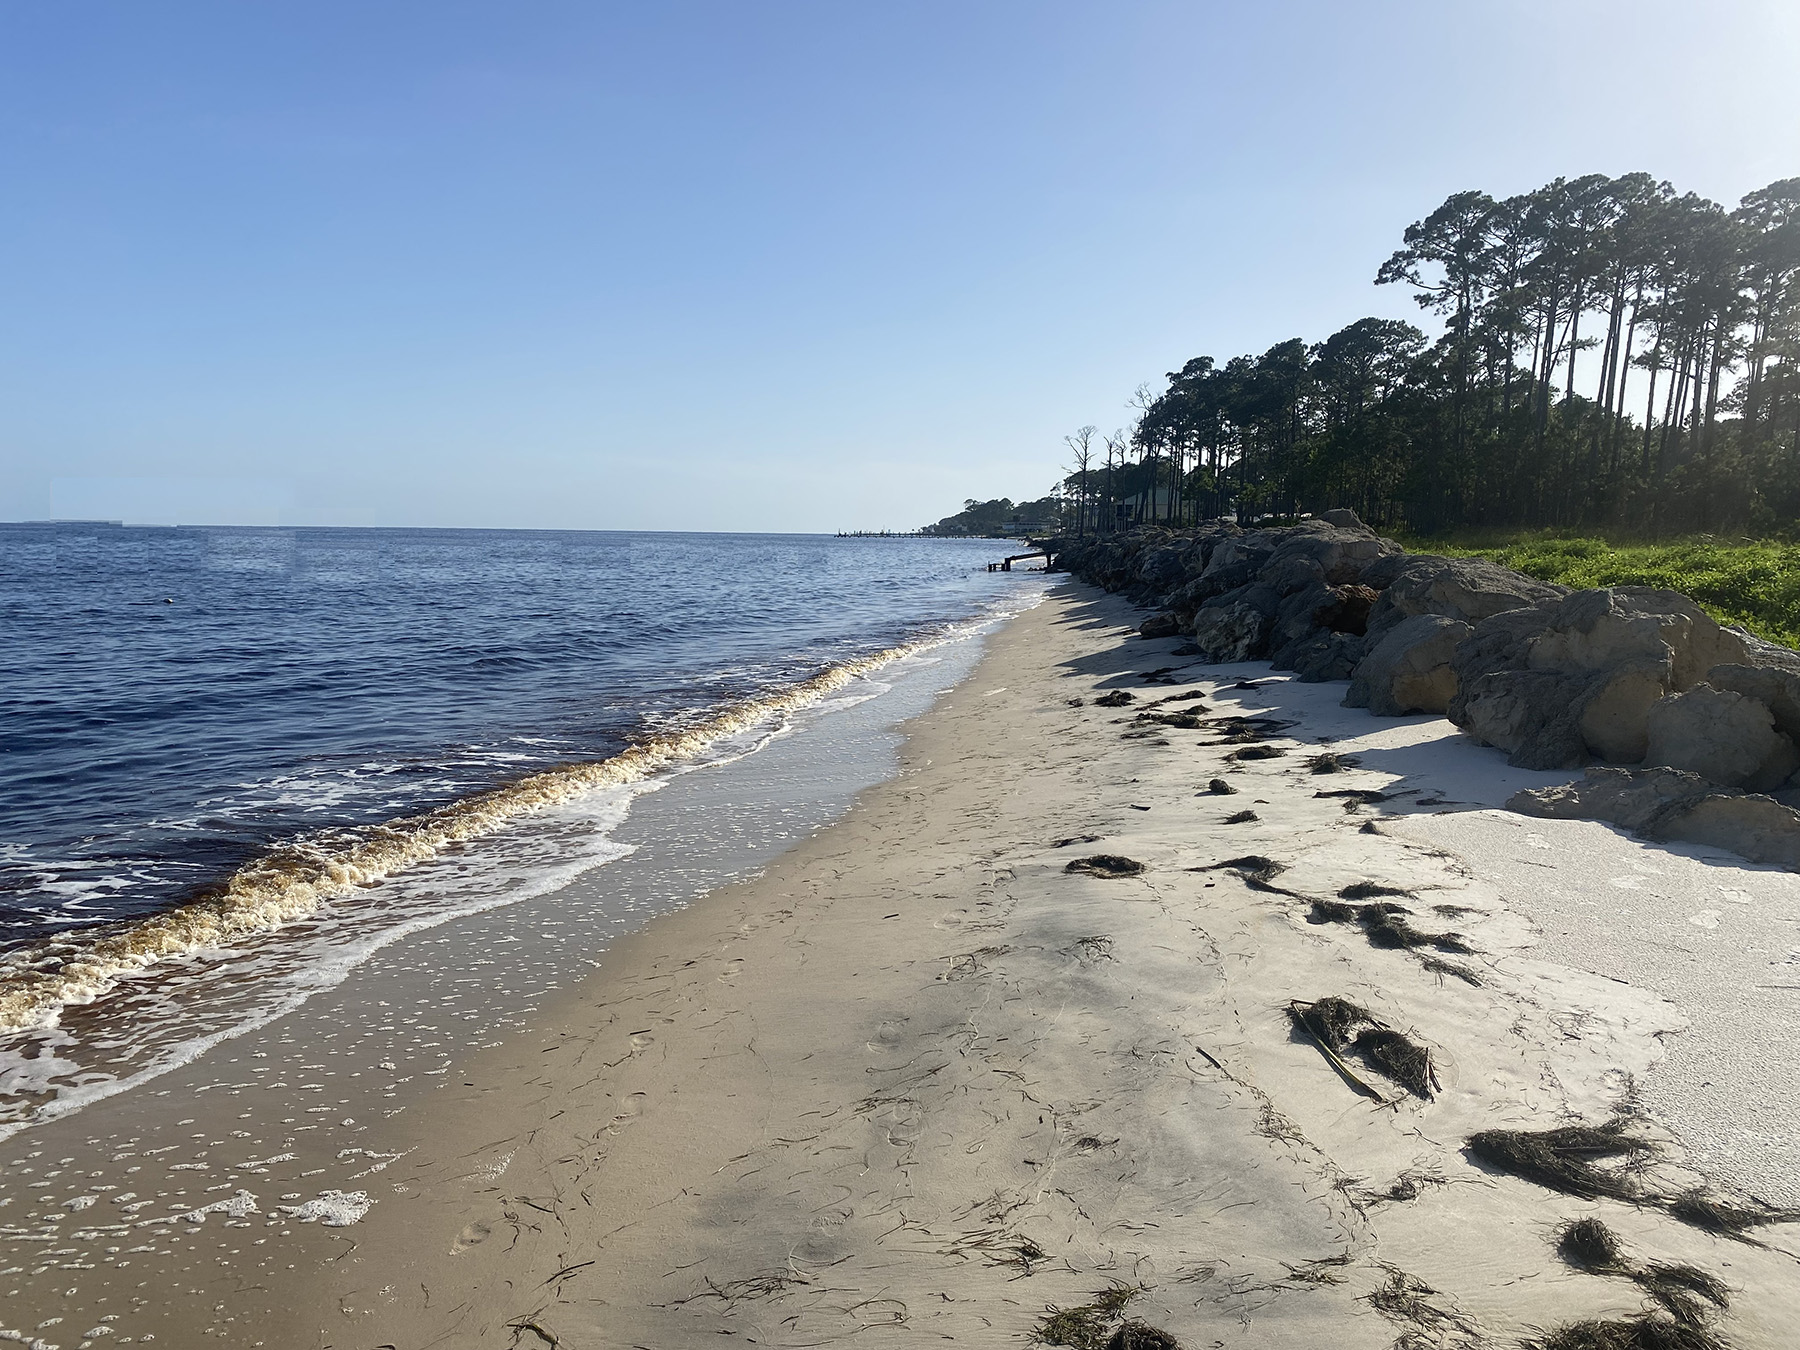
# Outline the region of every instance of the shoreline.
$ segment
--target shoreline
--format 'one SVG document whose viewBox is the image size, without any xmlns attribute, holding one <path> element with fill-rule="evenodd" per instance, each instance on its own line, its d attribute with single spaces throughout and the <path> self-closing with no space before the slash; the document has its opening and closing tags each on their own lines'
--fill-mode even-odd
<svg viewBox="0 0 1800 1350">
<path fill-rule="evenodd" d="M 1129 1313 L 1194 1345 L 1511 1343 L 1577 1317 L 1638 1315 L 1645 1303 L 1634 1282 L 1574 1271 L 1553 1250 L 1559 1222 L 1601 1217 L 1640 1261 L 1695 1265 L 1731 1287 L 1716 1330 L 1741 1350 L 1776 1345 L 1800 1310 L 1795 1226 L 1758 1229 L 1759 1247 L 1697 1230 L 1650 1205 L 1562 1196 L 1479 1163 L 1463 1144 L 1477 1130 L 1603 1122 L 1646 1084 L 1657 1157 L 1646 1182 L 1672 1194 L 1702 1182 L 1670 1134 L 1700 1100 L 1659 1087 L 1686 1045 L 1747 1044 L 1720 1008 L 1687 1018 L 1658 988 L 1557 964 L 1590 916 L 1521 891 L 1505 868 L 1692 865 L 1745 889 L 1705 941 L 1743 943 L 1739 924 L 1770 921 L 1791 877 L 1700 850 L 1645 845 L 1587 821 L 1534 821 L 1483 808 L 1556 777 L 1512 768 L 1437 718 L 1380 719 L 1337 706 L 1341 685 L 1300 685 L 1256 666 L 1189 665 L 1152 684 L 1136 672 L 1180 662 L 1172 641 L 1135 638 L 1138 613 L 1124 601 L 1069 583 L 989 637 L 977 665 L 903 728 L 899 769 L 753 873 L 611 940 L 580 981 L 553 980 L 520 1017 L 498 1019 L 374 1116 L 305 1115 L 297 1162 L 258 1147 L 255 1087 L 324 1088 L 368 1069 L 367 1020 L 417 982 L 398 954 L 219 1065 L 12 1142 L 52 1178 L 105 1162 L 130 1173 L 191 1156 L 195 1190 L 159 1232 L 184 1233 L 179 1253 L 120 1234 L 109 1284 L 65 1259 L 69 1315 L 34 1327 L 0 1319 L 24 1343 L 377 1347 L 759 1343 L 1025 1342 L 1048 1314 L 1129 1287 Z M 1430 1050 L 1439 1088 L 1429 1101 L 1410 1096 L 1357 1059 L 1345 1067 L 1383 1096 L 1372 1103 L 1288 1019 L 1290 999 L 1350 998 Z M 1308 902 L 1359 883 L 1401 890 L 1419 928 L 1466 937 L 1466 954 L 1377 948 L 1354 925 L 1309 922 Z M 253 1061 L 269 1053 L 316 1059 L 314 1082 L 256 1083 Z M 452 1014 L 401 1005 L 389 1017 L 425 1054 Z M 1267 719 L 1261 741 L 1220 739 L 1221 723 L 1181 722 L 1195 692 L 1214 718 Z M 1091 851 L 1142 861 L 1138 877 L 1069 874 L 1066 863 Z M 75 1224 L 133 1196 L 103 1184 Z M 1655 924 L 1619 957 L 1628 967 L 1667 936 Z M 1492 840 L 1529 829 L 1550 846 L 1495 851 Z M 406 956 L 417 971 L 450 954 L 427 938 Z M 1307 767 L 1322 752 L 1346 758 L 1329 778 Z M 1255 855 L 1284 864 L 1279 874 L 1230 865 Z M 784 773 L 816 776 L 820 760 L 800 754 Z M 1096 707 L 1095 695 L 1122 688 L 1134 703 Z M 1447 846 L 1433 831 L 1476 830 Z"/>
<path fill-rule="evenodd" d="M 1109 1287 L 1133 1287 L 1132 1313 L 1192 1344 L 1390 1344 L 1401 1334 L 1507 1343 L 1575 1318 L 1640 1314 L 1636 1285 L 1572 1270 L 1553 1250 L 1558 1222 L 1599 1216 L 1641 1257 L 1718 1272 L 1734 1291 L 1718 1329 L 1737 1346 L 1776 1345 L 1799 1310 L 1792 1226 L 1760 1230 L 1761 1247 L 1702 1232 L 1644 1205 L 1564 1196 L 1477 1163 L 1462 1144 L 1476 1130 L 1604 1122 L 1659 1061 L 1683 1014 L 1651 992 L 1544 960 L 1528 922 L 1492 887 L 1383 808 L 1318 798 L 1302 750 L 1349 742 L 1362 764 L 1328 781 L 1478 806 L 1538 781 L 1427 718 L 1286 727 L 1285 756 L 1227 763 L 1228 747 L 1090 704 L 1094 694 L 1123 686 L 1149 698 L 1199 690 L 1217 715 L 1266 716 L 1274 697 L 1230 688 L 1246 671 L 1193 665 L 1164 687 L 1134 677 L 1170 646 L 1128 639 L 1137 615 L 1120 600 L 1067 588 L 1001 630 L 972 674 L 909 727 L 899 777 L 863 792 L 847 815 L 744 880 L 654 921 L 607 952 L 599 974 L 547 1003 L 524 1033 L 464 1060 L 432 1109 L 389 1122 L 383 1198 L 356 1229 L 322 1237 L 315 1265 L 232 1313 L 266 1345 L 715 1344 L 721 1332 L 779 1345 L 940 1338 L 1009 1344 Z M 1287 1021 L 1288 1001 L 1350 996 L 1431 1048 L 1441 1087 L 1429 1102 L 1391 1091 L 1372 1106 Z M 1327 896 L 1356 881 L 1440 899 L 1472 953 L 1432 966 L 1417 953 L 1373 947 L 1352 926 L 1309 923 L 1300 895 Z M 1058 840 L 1082 837 L 1147 865 L 1140 877 L 1070 876 Z M 1661 1131 L 1655 1185 L 1688 1190 L 1700 1181 Z M 1221 863 L 1253 853 L 1290 860 L 1275 884 Z M 1238 793 L 1195 798 L 1222 771 Z M 1223 806 L 1260 811 L 1258 820 L 1225 826 Z M 1582 823 L 1529 822 L 1551 834 Z"/>
<path fill-rule="evenodd" d="M 989 625 L 964 626 L 956 635 L 795 713 L 738 752 L 702 757 L 649 783 L 626 814 L 601 801 L 550 812 L 498 849 L 507 868 L 494 869 L 487 854 L 449 855 L 370 891 L 354 929 L 407 915 L 474 869 L 499 903 L 429 924 L 369 952 L 326 932 L 274 933 L 265 942 L 278 956 L 322 946 L 327 961 L 299 1006 L 252 1025 L 233 1024 L 241 1002 L 267 994 L 257 943 L 218 956 L 198 972 L 229 997 L 188 1002 L 223 1033 L 214 1044 L 129 1091 L 108 1095 L 15 1134 L 0 1160 L 0 1340 L 68 1347 L 81 1339 L 118 1345 L 238 1334 L 231 1298 L 241 1287 L 276 1280 L 324 1252 L 386 1199 L 378 1179 L 395 1155 L 378 1140 L 390 1119 L 434 1107 L 459 1058 L 517 1035 L 555 991 L 591 975 L 608 946 L 651 919 L 759 866 L 842 813 L 860 788 L 892 772 L 903 722 L 974 663 Z M 151 1000 L 194 983 L 178 962 L 137 996 Z M 73 1008 L 70 1035 L 92 1036 L 94 1023 L 120 1010 Z M 597 840 L 609 861 L 594 867 Z"/>
</svg>

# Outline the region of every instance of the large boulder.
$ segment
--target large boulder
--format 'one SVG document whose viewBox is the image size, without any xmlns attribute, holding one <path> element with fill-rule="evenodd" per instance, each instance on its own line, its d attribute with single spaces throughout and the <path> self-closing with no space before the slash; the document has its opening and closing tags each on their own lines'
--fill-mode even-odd
<svg viewBox="0 0 1800 1350">
<path fill-rule="evenodd" d="M 1743 660 L 1747 650 L 1740 634 L 1722 628 L 1690 599 L 1675 592 L 1641 587 L 1616 587 L 1579 591 L 1566 596 L 1550 614 L 1548 628 L 1531 643 L 1528 662 L 1532 668 L 1565 671 L 1599 671 L 1640 659 L 1669 660 L 1673 689 L 1688 690 L 1701 682 L 1713 665 Z"/>
<path fill-rule="evenodd" d="M 1468 624 L 1439 615 L 1426 614 L 1409 617 L 1370 645 L 1368 653 L 1357 667 L 1343 705 L 1368 708 L 1374 715 L 1397 716 L 1412 712 L 1444 712 L 1458 685 L 1450 662 L 1458 644 L 1473 632 Z"/>
<path fill-rule="evenodd" d="M 1584 746 L 1598 757 L 1616 763 L 1637 763 L 1644 760 L 1648 749 L 1647 717 L 1651 708 L 1671 692 L 1671 669 L 1669 660 L 1645 656 L 1597 673 L 1583 691 L 1577 724 Z"/>
<path fill-rule="evenodd" d="M 1656 702 L 1647 712 L 1647 764 L 1689 771 L 1725 787 L 1764 791 L 1781 785 L 1800 765 L 1800 756 L 1790 738 L 1776 730 L 1770 709 L 1756 699 L 1703 684 Z"/>
<path fill-rule="evenodd" d="M 1181 633 L 1183 625 L 1175 613 L 1164 611 L 1150 616 L 1141 623 L 1139 629 L 1141 636 L 1146 639 L 1154 639 L 1177 636 Z"/>
<path fill-rule="evenodd" d="M 1321 631 L 1361 634 L 1365 629 L 1368 611 L 1375 597 L 1373 592 L 1362 586 L 1336 587 L 1317 581 L 1305 589 L 1281 600 L 1271 638 L 1271 649 L 1278 653 L 1291 645 L 1311 638 Z"/>
<path fill-rule="evenodd" d="M 1683 812 L 1707 796 L 1720 792 L 1718 785 L 1695 774 L 1668 768 L 1625 769 L 1589 767 L 1583 780 L 1517 792 L 1506 803 L 1507 809 L 1522 814 L 1544 818 L 1601 820 L 1640 834 L 1653 834 L 1667 817 Z"/>
<path fill-rule="evenodd" d="M 1585 764 L 1590 754 L 1581 731 L 1581 711 L 1593 676 L 1573 676 L 1547 671 L 1504 669 L 1482 675 L 1458 690 L 1454 699 L 1456 723 L 1479 740 L 1504 750 L 1511 765 L 1538 770 L 1570 769 Z"/>
<path fill-rule="evenodd" d="M 1509 810 L 1540 818 L 1593 819 L 1615 824 L 1648 839 L 1702 844 L 1735 853 L 1751 861 L 1800 870 L 1800 812 L 1761 795 L 1728 792 L 1698 775 L 1668 768 L 1653 767 L 1644 769 L 1592 768 L 1580 782 L 1518 792 L 1506 802 Z"/>
<path fill-rule="evenodd" d="M 1271 614 L 1253 604 L 1240 599 L 1221 604 L 1204 606 L 1196 613 L 1192 632 L 1195 644 L 1207 659 L 1217 662 L 1239 662 L 1258 659 L 1265 654 L 1273 618 Z"/>
<path fill-rule="evenodd" d="M 1276 669 L 1292 669 L 1301 682 L 1311 683 L 1350 679 L 1366 652 L 1365 638 L 1358 634 L 1322 630 L 1306 640 L 1291 645 L 1272 663 Z"/>
<path fill-rule="evenodd" d="M 1409 557 L 1396 571 L 1372 610 L 1368 623 L 1372 637 L 1415 615 L 1435 614 L 1472 624 L 1506 611 L 1520 609 L 1564 595 L 1565 588 L 1534 580 L 1482 559 L 1451 559 L 1430 555 Z"/>
<path fill-rule="evenodd" d="M 1582 591 L 1499 613 L 1482 621 L 1454 657 L 1460 692 L 1447 711 L 1452 720 L 1482 739 L 1507 749 L 1515 764 L 1540 768 L 1575 767 L 1586 760 L 1570 736 L 1588 753 L 1613 762 L 1638 763 L 1648 753 L 1648 710 L 1668 694 L 1693 687 L 1715 655 L 1744 653 L 1743 635 L 1721 628 L 1682 595 L 1645 588 L 1621 587 Z"/>
<path fill-rule="evenodd" d="M 1706 683 L 1714 688 L 1733 692 L 1755 700 L 1770 710 L 1776 728 L 1787 736 L 1800 738 L 1800 654 L 1775 649 L 1797 659 L 1795 668 L 1790 669 L 1777 666 L 1722 663 L 1711 668 L 1706 675 Z M 1763 652 L 1754 652 L 1751 659 L 1763 656 Z"/>
<path fill-rule="evenodd" d="M 1261 571 L 1261 579 L 1272 584 L 1288 583 L 1296 590 L 1318 578 L 1332 585 L 1358 584 L 1366 568 L 1380 559 L 1403 551 L 1394 541 L 1383 539 L 1362 528 L 1344 529 L 1318 520 L 1297 527 L 1280 540 Z"/>
</svg>

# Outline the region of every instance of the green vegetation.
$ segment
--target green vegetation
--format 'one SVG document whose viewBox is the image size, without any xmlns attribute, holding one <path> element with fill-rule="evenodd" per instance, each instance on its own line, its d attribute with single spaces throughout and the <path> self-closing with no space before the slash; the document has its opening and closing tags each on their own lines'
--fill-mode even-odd
<svg viewBox="0 0 1800 1350">
<path fill-rule="evenodd" d="M 1060 496 L 1054 494 L 1038 500 L 1017 503 L 1005 498 L 982 502 L 971 499 L 965 501 L 964 510 L 924 528 L 920 533 L 937 537 L 979 537 L 1012 538 L 1052 533 L 1058 528 L 1063 504 Z"/>
<path fill-rule="evenodd" d="M 1747 193 L 1734 211 L 1639 172 L 1613 178 L 1593 173 L 1499 200 L 1481 191 L 1461 191 L 1405 230 L 1400 248 L 1376 271 L 1375 284 L 1405 287 L 1444 327 L 1435 338 L 1405 321 L 1367 317 L 1318 342 L 1295 337 L 1258 354 L 1193 357 L 1159 389 L 1145 385 L 1131 401 L 1133 424 L 1107 437 L 1088 426 L 1066 439 L 1072 458 L 1064 483 L 1079 533 L 1235 515 L 1241 524 L 1346 506 L 1374 525 L 1436 533 L 1476 526 L 1636 532 L 1663 539 L 1703 531 L 1771 532 L 1800 517 L 1800 177 Z"/>
<path fill-rule="evenodd" d="M 1780 540 L 1726 539 L 1702 535 L 1654 543 L 1553 531 L 1462 530 L 1442 537 L 1400 536 L 1409 549 L 1451 556 L 1479 556 L 1539 579 L 1579 588 L 1640 584 L 1689 594 L 1719 621 L 1739 624 L 1762 637 L 1789 646 L 1800 646 L 1800 544 Z"/>
</svg>

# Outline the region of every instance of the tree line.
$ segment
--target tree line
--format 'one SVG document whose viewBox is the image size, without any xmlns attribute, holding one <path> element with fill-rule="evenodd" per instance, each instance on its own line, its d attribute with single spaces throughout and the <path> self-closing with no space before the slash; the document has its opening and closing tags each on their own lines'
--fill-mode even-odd
<svg viewBox="0 0 1800 1350">
<path fill-rule="evenodd" d="M 1513 198 L 1461 191 L 1405 231 L 1401 247 L 1379 268 L 1375 284 L 1405 286 L 1444 326 L 1435 340 L 1409 322 L 1365 317 L 1316 344 L 1293 338 L 1257 355 L 1189 360 L 1160 391 L 1139 389 L 1130 427 L 1106 437 L 1090 426 L 1065 439 L 1073 459 L 1063 486 L 1075 530 L 1110 529 L 1130 520 L 1190 521 L 1234 513 L 1241 521 L 1349 506 L 1370 523 L 1431 533 L 1466 525 L 1608 527 L 1652 535 L 1728 529 L 1781 530 L 1800 517 L 1800 178 L 1784 179 L 1745 196 L 1734 211 L 1643 174 L 1562 179 Z"/>
</svg>

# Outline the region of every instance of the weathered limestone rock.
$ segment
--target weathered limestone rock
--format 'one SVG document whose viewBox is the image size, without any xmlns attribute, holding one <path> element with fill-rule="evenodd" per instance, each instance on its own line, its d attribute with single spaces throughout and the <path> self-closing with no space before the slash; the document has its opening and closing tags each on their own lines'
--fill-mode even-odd
<svg viewBox="0 0 1800 1350">
<path fill-rule="evenodd" d="M 1608 822 L 1640 834 L 1652 833 L 1667 816 L 1681 813 L 1720 788 L 1697 774 L 1666 768 L 1627 769 L 1590 767 L 1582 780 L 1562 785 L 1518 791 L 1506 803 L 1507 809 L 1530 816 L 1561 819 L 1592 819 Z"/>
<path fill-rule="evenodd" d="M 1257 575 L 1258 581 L 1272 586 L 1286 596 L 1326 584 L 1326 570 L 1316 558 L 1299 553 L 1280 553 L 1261 568 Z"/>
<path fill-rule="evenodd" d="M 1663 838 L 1721 848 L 1755 862 L 1779 865 L 1792 870 L 1800 870 L 1800 813 L 1763 795 L 1713 796 L 1705 798 L 1664 826 Z"/>
<path fill-rule="evenodd" d="M 1648 748 L 1647 714 L 1664 695 L 1693 685 L 1695 672 L 1714 653 L 1743 651 L 1741 636 L 1719 626 L 1680 595 L 1642 588 L 1621 587 L 1578 592 L 1484 619 L 1454 658 L 1461 692 L 1447 712 L 1453 721 L 1494 744 L 1508 744 L 1482 728 L 1500 723 L 1515 727 L 1512 738 L 1525 737 L 1506 748 L 1541 767 L 1573 766 L 1583 761 L 1566 741 L 1565 726 L 1574 725 L 1587 751 L 1613 762 L 1641 762 Z M 1503 700 L 1483 708 L 1483 727 L 1473 723 L 1469 705 L 1478 689 Z M 1510 671 L 1533 671 L 1567 678 L 1545 681 L 1484 678 Z M 1572 724 L 1549 701 L 1561 699 L 1578 704 Z M 1547 701 L 1535 714 L 1517 704 L 1520 696 Z"/>
<path fill-rule="evenodd" d="M 1146 618 L 1140 625 L 1140 635 L 1146 639 L 1172 637 L 1180 634 L 1182 626 L 1176 615 L 1170 612 L 1165 611 Z"/>
<path fill-rule="evenodd" d="M 1800 737 L 1800 663 L 1793 669 L 1730 663 L 1722 663 L 1711 668 L 1706 674 L 1706 683 L 1717 689 L 1730 691 L 1755 700 L 1769 709 L 1777 729 L 1790 737 Z"/>
<path fill-rule="evenodd" d="M 1361 635 L 1365 628 L 1368 612 L 1378 593 L 1362 585 L 1332 586 L 1320 582 L 1282 601 L 1269 641 L 1272 663 L 1276 669 L 1300 669 L 1303 658 L 1309 671 L 1325 668 L 1317 664 L 1323 652 L 1331 653 L 1325 664 L 1336 665 L 1339 657 L 1353 651 L 1349 645 L 1325 641 L 1333 635 Z M 1352 670 L 1348 667 L 1339 675 L 1317 674 L 1314 679 L 1348 678 Z M 1361 658 L 1365 647 L 1358 643 L 1351 665 Z"/>
<path fill-rule="evenodd" d="M 1456 691 L 1456 677 L 1450 662 L 1457 645 L 1473 631 L 1468 624 L 1439 615 L 1423 614 L 1406 619 L 1374 643 L 1356 669 L 1344 706 L 1366 707 L 1375 715 L 1397 716 L 1410 712 L 1443 712 Z"/>
<path fill-rule="evenodd" d="M 1273 621 L 1271 615 L 1254 605 L 1241 600 L 1234 600 L 1223 604 L 1203 606 L 1195 615 L 1193 633 L 1195 643 L 1209 660 L 1217 662 L 1236 662 L 1257 659 L 1264 653 Z"/>
<path fill-rule="evenodd" d="M 1366 568 L 1381 558 L 1401 552 L 1401 547 L 1393 541 L 1380 538 L 1365 529 L 1345 529 L 1318 522 L 1310 522 L 1295 530 L 1280 542 L 1263 567 L 1261 579 L 1278 585 L 1278 578 L 1293 578 L 1303 585 L 1313 577 L 1308 563 L 1315 565 L 1326 582 L 1335 585 L 1345 585 L 1359 582 Z"/>
<path fill-rule="evenodd" d="M 1549 627 L 1531 643 L 1528 659 L 1531 668 L 1567 671 L 1610 669 L 1636 659 L 1669 659 L 1673 689 L 1684 690 L 1694 687 L 1715 664 L 1744 660 L 1745 646 L 1739 635 L 1721 627 L 1688 598 L 1675 592 L 1639 587 L 1615 587 L 1582 591 L 1568 595 L 1551 614 Z"/>
<path fill-rule="evenodd" d="M 1431 555 L 1409 557 L 1382 593 L 1370 616 L 1369 629 L 1372 636 L 1394 626 L 1410 615 L 1437 614 L 1472 624 L 1502 612 L 1528 607 L 1542 600 L 1558 598 L 1565 589 L 1531 579 L 1481 559 L 1448 559 Z"/>
<path fill-rule="evenodd" d="M 1580 782 L 1519 792 L 1507 801 L 1508 809 L 1534 817 L 1568 819 L 1594 819 L 1613 823 L 1651 840 L 1698 843 L 1735 853 L 1749 860 L 1800 870 L 1800 812 L 1761 795 L 1729 793 L 1695 774 L 1667 768 L 1638 769 L 1594 768 Z"/>
<path fill-rule="evenodd" d="M 1775 729 L 1771 711 L 1758 700 L 1703 684 L 1656 702 L 1648 711 L 1647 763 L 1689 771 L 1729 788 L 1773 789 L 1785 781 L 1800 765 L 1793 741 Z"/>
<path fill-rule="evenodd" d="M 1459 692 L 1455 701 L 1460 715 L 1456 722 L 1479 740 L 1506 751 L 1510 765 L 1542 770 L 1580 767 L 1588 758 L 1588 749 L 1580 727 L 1581 710 L 1594 677 L 1546 671 L 1502 670 L 1483 675 Z"/>
<path fill-rule="evenodd" d="M 1647 716 L 1651 707 L 1669 694 L 1671 685 L 1670 660 L 1647 657 L 1628 661 L 1597 676 L 1584 695 L 1577 724 L 1585 746 L 1600 758 L 1617 763 L 1638 763 L 1644 761 L 1648 746 Z"/>
<path fill-rule="evenodd" d="M 1311 683 L 1349 679 L 1366 653 L 1365 639 L 1359 634 L 1341 632 L 1319 631 L 1312 636 L 1285 649 L 1274 663 L 1275 669 L 1293 669 L 1301 682 Z"/>
</svg>

